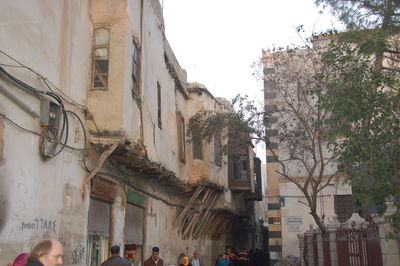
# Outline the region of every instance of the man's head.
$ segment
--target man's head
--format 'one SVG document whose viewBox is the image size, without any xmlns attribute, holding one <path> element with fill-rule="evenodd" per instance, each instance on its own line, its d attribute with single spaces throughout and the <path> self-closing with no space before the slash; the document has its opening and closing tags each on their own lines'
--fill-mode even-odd
<svg viewBox="0 0 400 266">
<path fill-rule="evenodd" d="M 118 246 L 112 246 L 110 249 L 111 255 L 118 255 L 120 252 L 120 247 Z"/>
<path fill-rule="evenodd" d="M 199 259 L 199 252 L 198 251 L 194 251 L 193 257 L 197 259 L 198 257 Z"/>
<path fill-rule="evenodd" d="M 152 250 L 152 256 L 153 260 L 157 260 L 158 258 L 159 252 L 159 248 L 157 247 L 153 247 Z"/>
<path fill-rule="evenodd" d="M 63 248 L 60 242 L 56 240 L 52 239 L 46 239 L 41 241 L 33 247 L 33 248 L 28 259 L 28 261 L 37 261 L 41 262 L 44 266 L 53 266 L 60 265 L 63 263 L 62 258 L 63 252 Z"/>
</svg>

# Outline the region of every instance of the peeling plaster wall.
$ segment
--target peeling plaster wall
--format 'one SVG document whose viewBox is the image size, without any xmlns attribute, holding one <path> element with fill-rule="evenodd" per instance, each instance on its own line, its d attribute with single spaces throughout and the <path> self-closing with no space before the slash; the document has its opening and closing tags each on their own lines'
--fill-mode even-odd
<svg viewBox="0 0 400 266">
<path fill-rule="evenodd" d="M 129 60 L 125 55 L 125 34 L 127 25 L 126 10 L 126 0 L 109 1 L 103 0 L 92 0 L 90 13 L 93 25 L 93 27 L 103 26 L 109 28 L 110 32 L 108 89 L 88 89 L 88 107 L 94 115 L 97 125 L 100 130 L 117 131 L 122 131 L 122 114 L 123 107 L 122 103 L 124 83 L 126 76 L 125 65 L 124 61 Z M 89 34 L 93 37 L 93 28 Z M 89 83 L 89 87 L 91 88 L 93 84 Z M 92 124 L 91 129 L 95 129 Z M 92 54 L 91 50 L 88 54 Z"/>
<path fill-rule="evenodd" d="M 223 155 L 222 161 L 222 165 L 221 167 L 214 165 L 214 147 L 213 140 L 209 143 L 203 140 L 203 150 L 204 160 L 193 159 L 193 152 L 192 143 L 188 143 L 188 154 L 187 152 L 189 158 L 188 162 L 191 168 L 191 177 L 190 175 L 191 182 L 195 182 L 200 180 L 204 178 L 204 177 L 208 177 L 210 181 L 215 182 L 228 188 L 228 178 L 227 157 Z M 197 92 L 190 92 L 190 99 L 187 104 L 188 108 L 188 119 L 197 113 L 202 110 L 206 110 L 217 111 L 221 108 L 219 102 L 209 94 L 204 92 L 201 93 Z M 222 138 L 222 144 L 226 143 L 226 139 Z"/>
<path fill-rule="evenodd" d="M 216 101 L 210 96 L 197 97 L 188 102 L 181 93 L 176 91 L 174 80 L 168 72 L 164 60 L 164 42 L 163 23 L 157 1 L 144 1 L 143 14 L 144 32 L 140 33 L 140 1 L 115 0 L 70 1 L 54 0 L 45 4 L 41 1 L 24 1 L 6 0 L 1 2 L 0 17 L 0 35 L 9 37 L 0 39 L 1 49 L 43 75 L 76 103 L 88 106 L 99 128 L 111 131 L 124 131 L 128 139 L 137 140 L 140 136 L 140 113 L 137 105 L 131 98 L 131 76 L 130 69 L 133 38 L 143 38 L 140 44 L 143 53 L 141 78 L 144 143 L 147 147 L 150 159 L 175 172 L 184 181 L 194 181 L 189 173 L 192 169 L 191 151 L 187 142 L 187 161 L 185 165 L 178 160 L 176 109 L 183 112 L 186 124 L 198 107 L 216 108 Z M 82 197 L 81 184 L 87 173 L 82 166 L 82 151 L 66 149 L 54 159 L 44 161 L 39 154 L 39 137 L 16 128 L 6 121 L 0 120 L 0 150 L 3 156 L 0 165 L 0 265 L 6 265 L 20 252 L 28 252 L 37 241 L 45 237 L 58 238 L 64 245 L 64 265 L 86 265 L 87 231 L 89 201 L 89 190 Z M 206 265 L 214 264 L 215 252 L 222 253 L 227 240 L 183 240 L 172 226 L 179 209 L 154 198 L 149 198 L 145 220 L 144 258 L 149 257 L 152 245 L 161 246 L 160 254 L 166 264 L 177 264 L 178 256 L 182 253 L 191 256 L 195 249 L 200 250 Z M 92 41 L 94 24 L 108 25 L 111 31 L 109 89 L 105 91 L 91 91 Z M 123 245 L 124 241 L 124 222 L 126 202 L 125 186 L 115 181 L 118 195 L 112 206 L 111 244 Z M 0 92 L 0 111 L 25 128 L 39 133 L 42 129 L 38 120 L 33 118 Z M 38 98 L 21 90 L 0 78 L 0 84 L 34 110 L 40 113 L 40 102 Z M 33 73 L 21 68 L 9 68 L 9 72 L 25 82 L 39 89 L 47 89 L 42 81 Z M 227 186 L 227 167 L 216 168 L 211 161 L 202 168 L 211 181 Z M 81 126 L 76 119 L 70 116 L 70 145 L 80 148 L 84 146 Z M 162 114 L 163 128 L 159 129 L 157 123 L 157 81 L 162 87 Z M 235 207 L 230 191 L 224 194 L 225 201 L 222 207 Z M 83 119 L 82 109 L 65 102 L 67 108 L 76 112 Z M 213 158 L 213 147 L 210 143 L 205 152 L 206 158 Z M 0 54 L 0 63 L 15 64 L 4 56 Z M 94 122 L 88 120 L 85 125 L 88 129 L 95 130 Z M 155 192 L 150 184 L 142 188 L 150 193 Z M 114 169 L 112 174 L 118 177 L 119 172 Z M 163 194 L 166 199 L 172 196 Z"/>
<path fill-rule="evenodd" d="M 0 265 L 6 265 L 19 253 L 28 252 L 35 243 L 46 236 L 60 239 L 65 247 L 65 265 L 73 263 L 84 265 L 84 245 L 86 241 L 86 228 L 87 200 L 80 197 L 80 184 L 85 173 L 81 166 L 81 152 L 66 149 L 56 157 L 45 161 L 39 154 L 39 137 L 17 128 L 7 121 L 2 120 L 3 162 L 0 167 Z M 22 1 L 6 0 L 1 2 L 0 15 L 0 35 L 8 38 L 0 38 L 0 49 L 45 77 L 59 89 L 80 104 L 85 104 L 86 94 L 86 87 L 89 81 L 90 55 L 91 45 L 89 40 L 91 25 L 89 18 L 89 1 L 49 1 L 44 6 L 43 1 Z M 41 132 L 39 121 L 26 113 L 11 100 L 0 93 L 0 110 L 10 119 L 23 127 L 36 132 Z M 0 85 L 36 112 L 40 113 L 40 102 L 38 98 L 22 90 L 0 78 Z M 28 84 L 42 90 L 47 90 L 44 82 L 26 68 L 4 68 L 11 74 Z M 70 117 L 70 146 L 83 147 L 82 129 L 77 121 Z M 0 63 L 17 65 L 17 63 L 0 54 Z M 82 118 L 81 110 L 65 102 L 66 108 L 75 111 Z M 74 131 L 80 127 L 80 132 Z"/>
</svg>

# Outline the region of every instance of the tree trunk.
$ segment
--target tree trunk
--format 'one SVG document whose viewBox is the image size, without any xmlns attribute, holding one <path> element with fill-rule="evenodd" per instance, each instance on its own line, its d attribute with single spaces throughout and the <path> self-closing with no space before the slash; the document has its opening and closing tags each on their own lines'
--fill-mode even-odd
<svg viewBox="0 0 400 266">
<path fill-rule="evenodd" d="M 324 223 L 322 222 L 320 218 L 316 212 L 316 210 L 311 210 L 310 214 L 312 215 L 316 223 L 322 232 L 322 233 L 326 233 L 326 227 Z"/>
</svg>

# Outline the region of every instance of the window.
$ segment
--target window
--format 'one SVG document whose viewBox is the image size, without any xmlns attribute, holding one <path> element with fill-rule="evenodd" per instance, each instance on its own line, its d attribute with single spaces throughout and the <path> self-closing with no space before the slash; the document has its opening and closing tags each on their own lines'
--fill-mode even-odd
<svg viewBox="0 0 400 266">
<path fill-rule="evenodd" d="M 348 220 L 351 216 L 353 212 L 353 200 L 351 195 L 335 195 L 334 198 L 335 211 L 338 217 L 338 220 L 342 223 Z"/>
<path fill-rule="evenodd" d="M 94 30 L 93 65 L 93 89 L 108 89 L 108 80 L 109 58 L 109 46 L 110 36 L 108 28 L 101 27 Z"/>
<path fill-rule="evenodd" d="M 186 157 L 185 156 L 185 123 L 184 118 L 181 112 L 179 111 L 177 111 L 177 121 L 178 149 L 178 154 L 180 161 L 185 162 Z"/>
<path fill-rule="evenodd" d="M 133 42 L 132 61 L 132 99 L 139 102 L 140 97 L 139 78 L 139 50 L 134 40 Z"/>
<path fill-rule="evenodd" d="M 193 153 L 193 157 L 194 159 L 198 159 L 202 160 L 204 159 L 203 154 L 202 140 L 200 136 L 193 136 Z"/>
<path fill-rule="evenodd" d="M 246 156 L 240 156 L 240 159 L 234 161 L 233 166 L 233 179 L 238 180 L 246 180 L 248 179 L 247 172 L 247 163 Z"/>
<path fill-rule="evenodd" d="M 161 112 L 161 87 L 159 83 L 157 81 L 157 93 L 158 109 L 158 126 L 161 130 L 162 129 L 162 125 Z"/>
<path fill-rule="evenodd" d="M 222 165 L 222 158 L 221 141 L 221 132 L 219 132 L 214 135 L 214 161 L 215 165 L 221 167 Z"/>
</svg>

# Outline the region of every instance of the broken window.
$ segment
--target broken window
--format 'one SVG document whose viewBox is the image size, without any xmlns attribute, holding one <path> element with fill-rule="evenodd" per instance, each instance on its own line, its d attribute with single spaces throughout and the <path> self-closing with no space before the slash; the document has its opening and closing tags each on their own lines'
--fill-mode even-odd
<svg viewBox="0 0 400 266">
<path fill-rule="evenodd" d="M 186 157 L 185 156 L 185 123 L 184 118 L 181 112 L 179 111 L 177 111 L 177 124 L 178 142 L 178 154 L 180 161 L 185 162 Z"/>
<path fill-rule="evenodd" d="M 109 29 L 104 27 L 94 29 L 94 48 L 93 54 L 94 58 L 93 59 L 93 88 L 98 89 L 108 89 L 108 80 L 109 58 L 109 46 L 110 36 Z"/>
<path fill-rule="evenodd" d="M 138 47 L 135 41 L 133 41 L 132 63 L 132 97 L 134 100 L 139 101 L 140 97 L 139 78 L 139 52 Z"/>
<path fill-rule="evenodd" d="M 221 167 L 222 165 L 222 156 L 221 139 L 221 132 L 219 132 L 214 135 L 214 161 L 215 165 Z"/>
<path fill-rule="evenodd" d="M 158 109 L 158 126 L 161 130 L 162 128 L 162 121 L 161 117 L 162 113 L 160 112 L 162 112 L 161 107 L 161 87 L 159 83 L 157 81 L 157 93 Z"/>
</svg>

